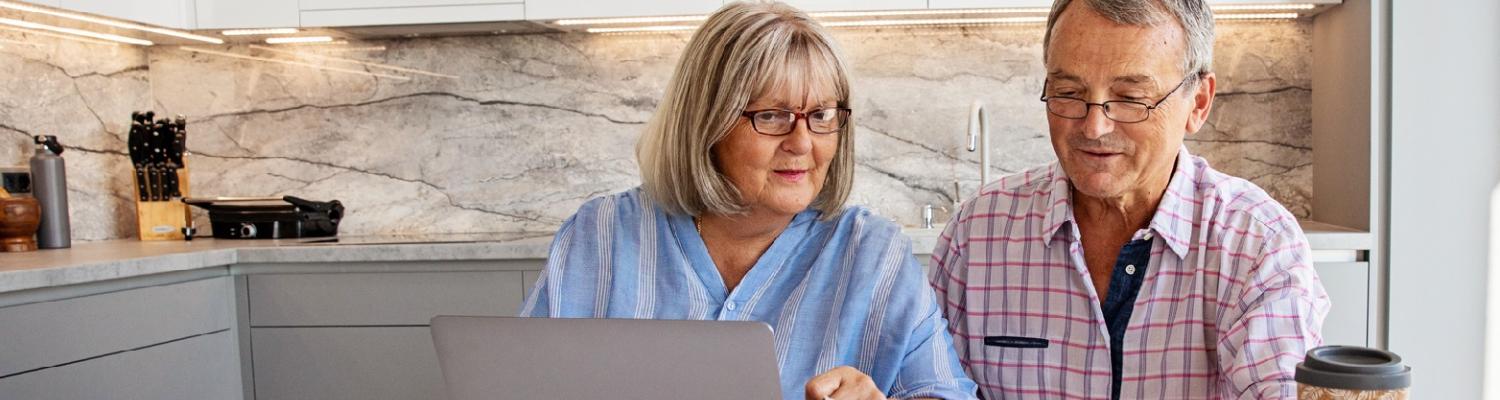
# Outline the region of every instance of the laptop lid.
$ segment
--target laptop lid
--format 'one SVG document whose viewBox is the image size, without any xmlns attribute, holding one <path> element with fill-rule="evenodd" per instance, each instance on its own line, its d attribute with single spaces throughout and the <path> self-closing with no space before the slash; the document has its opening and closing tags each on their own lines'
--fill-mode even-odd
<svg viewBox="0 0 1500 400">
<path fill-rule="evenodd" d="M 432 334 L 450 400 L 509 399 L 664 399 L 775 399 L 782 395 L 772 333 L 766 323 L 750 321 L 650 320 L 620 319 L 576 319 L 440 316 L 431 319 Z"/>
</svg>

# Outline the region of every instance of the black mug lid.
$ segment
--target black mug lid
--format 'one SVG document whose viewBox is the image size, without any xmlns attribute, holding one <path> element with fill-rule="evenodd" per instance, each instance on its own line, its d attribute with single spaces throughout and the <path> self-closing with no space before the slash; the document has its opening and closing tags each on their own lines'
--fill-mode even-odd
<svg viewBox="0 0 1500 400">
<path fill-rule="evenodd" d="M 1388 390 L 1409 388 L 1410 384 L 1410 367 L 1401 364 L 1401 358 L 1392 352 L 1356 346 L 1322 346 L 1308 352 L 1304 362 L 1298 364 L 1295 376 L 1297 382 L 1313 386 L 1338 389 L 1363 390 Z"/>
</svg>

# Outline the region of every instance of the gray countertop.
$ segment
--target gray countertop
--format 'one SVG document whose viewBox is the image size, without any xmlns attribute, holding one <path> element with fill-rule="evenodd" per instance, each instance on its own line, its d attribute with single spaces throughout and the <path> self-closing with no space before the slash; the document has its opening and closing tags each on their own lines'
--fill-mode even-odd
<svg viewBox="0 0 1500 400">
<path fill-rule="evenodd" d="M 0 253 L 0 293 L 133 277 L 161 273 L 240 264 L 496 260 L 544 259 L 547 255 L 552 235 L 549 231 L 522 233 L 341 237 L 338 244 L 322 242 L 318 239 L 272 240 L 228 240 L 200 239 L 192 241 L 170 241 L 148 242 L 129 240 L 77 243 L 70 249 L 47 250 L 19 253 Z M 1352 252 L 1369 249 L 1372 242 L 1370 233 L 1304 220 L 1303 227 L 1315 252 Z M 913 240 L 914 254 L 930 254 L 940 229 L 913 229 L 904 230 Z"/>
<path fill-rule="evenodd" d="M 73 248 L 17 253 L 0 253 L 0 293 L 132 277 L 152 274 L 237 264 L 262 263 L 500 260 L 509 259 L 542 259 L 546 257 L 551 239 L 551 232 L 494 234 L 343 237 L 340 244 L 318 242 L 314 239 L 278 240 L 219 240 L 207 238 L 190 241 L 155 241 L 119 240 L 73 244 Z"/>
</svg>

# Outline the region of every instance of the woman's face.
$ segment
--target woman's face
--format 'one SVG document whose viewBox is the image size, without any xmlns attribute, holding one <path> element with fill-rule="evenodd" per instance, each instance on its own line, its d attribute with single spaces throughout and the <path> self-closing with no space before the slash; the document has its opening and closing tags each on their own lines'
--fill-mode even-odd
<svg viewBox="0 0 1500 400">
<path fill-rule="evenodd" d="M 776 137 L 757 132 L 749 117 L 741 116 L 728 135 L 712 147 L 712 152 L 716 165 L 727 177 L 740 193 L 743 204 L 753 214 L 792 215 L 807 209 L 821 191 L 831 162 L 838 149 L 840 132 L 828 133 L 816 133 L 810 130 L 807 121 L 801 117 L 796 120 L 790 133 Z M 782 110 L 806 113 L 819 109 L 838 107 L 837 99 L 828 85 L 814 85 L 820 88 L 809 88 L 805 85 L 787 84 L 751 101 L 745 111 Z"/>
</svg>

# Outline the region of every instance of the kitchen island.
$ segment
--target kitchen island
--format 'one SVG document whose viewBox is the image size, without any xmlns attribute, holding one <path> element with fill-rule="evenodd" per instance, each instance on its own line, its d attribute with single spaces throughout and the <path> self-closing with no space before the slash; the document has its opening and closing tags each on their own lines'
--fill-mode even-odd
<svg viewBox="0 0 1500 400">
<path fill-rule="evenodd" d="M 552 236 L 550 232 L 496 234 L 345 237 L 334 243 L 316 239 L 282 240 L 199 240 L 178 242 L 113 241 L 75 244 L 72 249 L 0 254 L 0 370 L 0 398 L 305 399 L 387 399 L 442 398 L 444 386 L 426 324 L 435 315 L 513 315 L 543 268 Z M 1320 274 L 1336 305 L 1323 335 L 1332 343 L 1364 344 L 1368 323 L 1368 233 L 1305 223 Z M 917 259 L 925 265 L 939 229 L 908 229 Z"/>
</svg>

